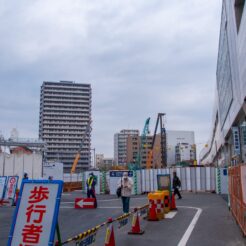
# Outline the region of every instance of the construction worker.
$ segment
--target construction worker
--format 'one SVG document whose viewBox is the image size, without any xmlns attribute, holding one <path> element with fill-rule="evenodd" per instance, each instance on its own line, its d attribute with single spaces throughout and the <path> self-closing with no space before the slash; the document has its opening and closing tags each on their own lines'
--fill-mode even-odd
<svg viewBox="0 0 246 246">
<path fill-rule="evenodd" d="M 128 172 L 124 172 L 123 175 L 123 177 L 119 179 L 118 183 L 118 187 L 121 187 L 121 196 L 123 207 L 123 213 L 127 213 L 129 212 L 130 202 L 130 197 L 132 192 L 133 182 L 131 178 L 129 177 L 128 176 Z"/>
<path fill-rule="evenodd" d="M 92 171 L 89 175 L 89 176 L 86 182 L 87 188 L 87 198 L 91 198 L 89 197 L 95 198 L 95 207 L 97 207 L 97 201 L 95 193 L 95 187 L 97 182 L 96 179 L 96 175 L 95 177 Z"/>
<path fill-rule="evenodd" d="M 174 191 L 174 196 L 177 194 L 179 198 L 177 199 L 182 199 L 182 197 L 179 191 L 179 189 L 181 186 L 181 182 L 176 173 L 177 172 L 173 172 L 173 179 L 172 184 Z"/>
</svg>

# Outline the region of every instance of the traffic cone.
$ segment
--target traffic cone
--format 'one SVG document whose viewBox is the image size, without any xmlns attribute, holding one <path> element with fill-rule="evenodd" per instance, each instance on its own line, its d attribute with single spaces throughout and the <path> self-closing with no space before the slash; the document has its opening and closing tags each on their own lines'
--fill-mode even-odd
<svg viewBox="0 0 246 246">
<path fill-rule="evenodd" d="M 154 200 L 149 200 L 150 204 L 149 205 L 149 213 L 148 220 L 151 221 L 158 221 L 156 210 L 156 206 L 154 202 Z"/>
<path fill-rule="evenodd" d="M 140 229 L 140 226 L 138 212 L 136 208 L 134 211 L 135 212 L 133 216 L 132 223 L 132 227 L 131 231 L 128 232 L 128 234 L 136 234 L 141 235 L 145 232 L 144 231 Z"/>
<path fill-rule="evenodd" d="M 175 199 L 174 193 L 172 193 L 171 200 L 171 208 L 169 209 L 173 210 L 177 210 Z"/>
<path fill-rule="evenodd" d="M 106 231 L 105 242 L 105 246 L 115 246 L 115 242 L 114 233 L 112 222 L 112 218 L 108 219 L 108 222 L 109 224 Z"/>
</svg>

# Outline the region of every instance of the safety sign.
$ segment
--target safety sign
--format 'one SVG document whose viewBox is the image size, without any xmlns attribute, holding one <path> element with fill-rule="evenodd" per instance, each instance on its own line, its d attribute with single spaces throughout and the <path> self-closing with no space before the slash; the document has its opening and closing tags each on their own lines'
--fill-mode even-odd
<svg viewBox="0 0 246 246">
<path fill-rule="evenodd" d="M 39 180 L 23 180 L 20 191 L 19 198 L 15 212 L 9 237 L 8 245 L 30 245 L 34 246 L 41 245 L 53 245 L 54 241 L 55 229 L 57 224 L 57 220 L 61 196 L 62 191 L 63 181 L 53 180 L 55 181 Z"/>
<path fill-rule="evenodd" d="M 0 176 L 0 199 L 1 201 L 4 197 L 4 195 L 6 187 L 6 183 L 7 177 L 5 176 Z"/>
<path fill-rule="evenodd" d="M 8 199 L 14 199 L 15 197 L 16 190 L 18 183 L 18 181 L 19 177 L 17 176 L 8 176 L 7 185 L 5 196 L 6 201 Z"/>
</svg>

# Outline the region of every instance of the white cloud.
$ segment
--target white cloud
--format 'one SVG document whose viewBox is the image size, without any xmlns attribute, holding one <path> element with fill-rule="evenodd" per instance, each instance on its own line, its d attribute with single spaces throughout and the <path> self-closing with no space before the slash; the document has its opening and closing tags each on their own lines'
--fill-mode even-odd
<svg viewBox="0 0 246 246">
<path fill-rule="evenodd" d="M 93 95 L 93 142 L 98 152 L 103 152 L 108 156 L 113 155 L 113 134 L 123 128 L 136 128 L 142 130 L 146 117 L 151 116 L 153 126 L 158 112 L 167 112 L 167 128 L 196 130 L 196 139 L 203 139 L 209 136 L 210 124 L 212 111 L 221 8 L 221 1 L 208 0 L 210 1 L 194 0 L 181 1 L 153 0 L 149 1 L 135 0 L 116 1 L 108 0 L 97 0 L 93 1 L 85 0 L 50 0 L 24 1 L 0 1 L 0 54 L 1 92 L 2 98 L 0 102 L 0 130 L 6 133 L 18 124 L 20 135 L 25 137 L 38 135 L 39 95 L 40 86 L 44 80 L 58 81 L 63 80 L 72 80 L 78 82 L 92 83 Z"/>
</svg>

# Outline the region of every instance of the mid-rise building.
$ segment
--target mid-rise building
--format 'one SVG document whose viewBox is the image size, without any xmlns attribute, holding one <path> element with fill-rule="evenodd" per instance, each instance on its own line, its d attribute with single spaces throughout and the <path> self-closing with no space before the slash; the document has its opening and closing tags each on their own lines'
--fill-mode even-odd
<svg viewBox="0 0 246 246">
<path fill-rule="evenodd" d="M 126 165 L 127 161 L 127 140 L 128 136 L 139 136 L 139 130 L 123 129 L 125 130 L 121 130 L 120 133 L 118 133 L 114 134 L 114 159 L 116 163 L 116 165 Z"/>
<path fill-rule="evenodd" d="M 81 145 L 82 138 L 85 135 L 81 152 L 81 156 L 77 166 L 77 171 L 86 170 L 90 164 L 91 135 L 89 130 L 85 134 L 88 124 L 91 124 L 91 85 L 78 83 L 67 81 L 61 81 L 59 82 L 43 82 L 41 87 L 40 102 L 39 137 L 47 143 L 46 161 L 58 161 L 64 163 L 64 172 L 70 172 L 75 156 Z"/>
<path fill-rule="evenodd" d="M 115 163 L 114 158 L 106 157 L 104 157 L 104 154 L 96 154 L 96 167 L 99 168 L 105 168 L 107 169 L 113 166 L 114 164 L 115 166 Z"/>
<path fill-rule="evenodd" d="M 167 162 L 168 166 L 174 165 L 175 164 L 181 160 L 190 161 L 188 160 L 192 161 L 196 160 L 196 152 L 195 139 L 195 135 L 193 131 L 184 131 L 172 130 L 168 130 L 167 133 Z"/>
<path fill-rule="evenodd" d="M 167 136 L 167 147 L 164 146 L 161 148 L 161 135 L 159 134 L 156 135 L 155 142 L 153 148 L 153 157 L 151 163 L 151 167 L 156 168 L 160 168 L 164 167 L 162 162 L 161 151 L 162 148 L 166 154 L 167 158 L 167 166 L 175 165 L 182 160 L 183 161 L 188 161 L 192 163 L 196 158 L 196 150 L 194 132 L 192 131 L 174 131 L 170 130 L 166 132 Z M 146 168 L 146 164 L 153 140 L 153 136 L 149 135 L 143 139 L 143 143 L 141 143 L 141 136 L 128 136 L 127 143 L 127 163 L 139 164 L 141 168 Z"/>
<path fill-rule="evenodd" d="M 103 164 L 104 154 L 96 154 L 96 167 L 98 167 Z"/>
<path fill-rule="evenodd" d="M 191 145 L 187 143 L 180 143 L 176 145 L 175 161 L 177 165 L 178 164 L 184 162 L 191 164 L 194 164 L 194 162 L 196 159 L 195 145 Z"/>
</svg>

